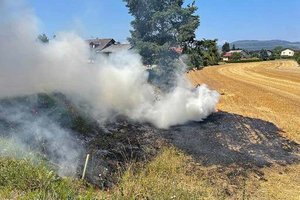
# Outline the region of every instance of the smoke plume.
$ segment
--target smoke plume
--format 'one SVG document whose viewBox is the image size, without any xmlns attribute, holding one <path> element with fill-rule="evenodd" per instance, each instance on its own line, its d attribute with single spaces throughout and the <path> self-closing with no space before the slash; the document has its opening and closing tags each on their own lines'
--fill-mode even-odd
<svg viewBox="0 0 300 200">
<path fill-rule="evenodd" d="M 0 155 L 21 158 L 27 157 L 39 161 L 36 157 L 40 157 L 40 159 L 44 159 L 44 157 L 52 162 L 58 170 L 58 174 L 62 176 L 71 176 L 76 174 L 79 159 L 79 157 L 83 151 L 83 147 L 75 141 L 69 130 L 62 128 L 51 114 L 56 111 L 50 110 L 32 110 L 37 104 L 39 99 L 37 95 L 33 95 L 26 98 L 6 99 L 0 101 L 0 135 L 10 136 L 9 139 L 0 140 L 3 149 L 0 149 Z M 1 126 L 3 121 L 8 123 L 7 125 Z M 39 155 L 34 155 L 38 153 L 43 153 Z"/>
<path fill-rule="evenodd" d="M 43 93 L 59 92 L 68 96 L 75 104 L 84 106 L 91 116 L 100 121 L 119 115 L 123 115 L 140 122 L 149 122 L 159 128 L 167 128 L 174 125 L 184 124 L 189 121 L 201 121 L 214 111 L 220 95 L 215 91 L 211 91 L 204 85 L 195 89 L 182 75 L 174 90 L 166 94 L 158 94 L 157 89 L 148 83 L 148 74 L 143 67 L 140 56 L 134 53 L 124 52 L 108 56 L 99 56 L 93 64 L 88 62 L 91 54 L 88 44 L 84 40 L 74 33 L 61 32 L 47 44 L 39 43 L 36 38 L 39 33 L 38 22 L 32 11 L 18 1 L 14 3 L 1 0 L 0 5 L 1 18 L 0 27 L 0 98 L 6 98 Z M 22 125 L 23 135 L 29 134 L 37 136 L 41 134 L 52 140 L 68 139 L 71 135 L 45 117 L 34 118 L 25 110 L 16 106 L 6 117 L 17 119 Z M 6 108 L 0 107 L 2 113 L 6 112 Z"/>
<path fill-rule="evenodd" d="M 22 17 L 11 16 L 9 12 L 5 12 L 5 20 L 1 20 L 0 55 L 0 68 L 1 72 L 0 87 L 0 97 L 9 97 L 32 94 L 43 92 L 49 92 L 58 91 L 69 95 L 78 96 L 92 106 L 94 113 L 100 117 L 110 117 L 111 114 L 125 115 L 135 120 L 144 121 L 148 121 L 161 128 L 167 128 L 172 125 L 181 124 L 191 120 L 198 121 L 206 117 L 213 111 L 218 100 L 218 95 L 215 91 L 211 91 L 204 86 L 202 86 L 192 91 L 192 86 L 185 80 L 178 81 L 181 82 L 171 93 L 163 95 L 159 101 L 155 101 L 155 91 L 153 87 L 147 83 L 147 75 L 141 63 L 141 58 L 136 54 L 126 52 L 113 55 L 109 57 L 101 57 L 93 64 L 87 64 L 90 54 L 88 45 L 83 39 L 73 33 L 61 33 L 47 45 L 37 42 L 36 37 L 38 33 L 37 21 L 28 9 L 19 9 L 18 11 Z M 8 9 L 7 6 L 0 10 Z"/>
</svg>

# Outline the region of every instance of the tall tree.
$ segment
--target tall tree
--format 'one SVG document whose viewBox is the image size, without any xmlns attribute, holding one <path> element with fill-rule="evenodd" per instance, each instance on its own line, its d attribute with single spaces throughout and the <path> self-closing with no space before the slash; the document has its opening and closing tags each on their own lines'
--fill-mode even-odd
<svg viewBox="0 0 300 200">
<path fill-rule="evenodd" d="M 236 50 L 235 44 L 233 44 L 232 49 L 232 50 Z"/>
<path fill-rule="evenodd" d="M 162 85 L 166 88 L 174 85 L 176 73 L 180 65 L 175 61 L 179 59 L 179 54 L 171 50 L 174 47 L 182 47 L 184 50 L 191 46 L 195 39 L 195 31 L 198 27 L 200 23 L 199 15 L 195 15 L 197 8 L 194 1 L 186 7 L 183 6 L 185 0 L 123 0 L 129 9 L 129 13 L 135 18 L 131 23 L 133 29 L 131 32 L 131 38 L 129 38 L 130 43 L 138 50 L 143 59 L 144 64 L 158 64 L 159 68 L 157 70 L 156 76 L 159 83 L 156 85 Z"/>
<path fill-rule="evenodd" d="M 195 40 L 195 31 L 199 25 L 199 16 L 195 15 L 197 8 L 194 2 L 186 7 L 183 8 L 184 0 L 123 0 L 129 9 L 129 13 L 135 18 L 131 23 L 133 29 L 131 32 L 131 38 L 129 38 L 130 43 L 138 49 L 142 57 L 145 64 L 157 64 L 161 62 L 161 58 L 166 58 L 171 47 L 178 46 L 187 46 Z M 176 55 L 169 55 L 171 56 L 177 56 Z"/>
<path fill-rule="evenodd" d="M 222 47 L 222 53 L 224 54 L 229 51 L 230 51 L 230 44 L 227 42 L 226 41 Z"/>
</svg>

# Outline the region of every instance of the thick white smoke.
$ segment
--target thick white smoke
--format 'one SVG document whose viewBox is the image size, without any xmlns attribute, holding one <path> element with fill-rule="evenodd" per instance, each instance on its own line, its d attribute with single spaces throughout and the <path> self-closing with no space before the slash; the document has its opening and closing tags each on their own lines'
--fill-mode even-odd
<svg viewBox="0 0 300 200">
<path fill-rule="evenodd" d="M 39 151 L 43 151 L 43 153 L 47 154 L 47 159 L 49 160 L 58 167 L 58 174 L 62 176 L 71 176 L 75 175 L 79 163 L 81 153 L 83 152 L 83 147 L 78 144 L 70 132 L 62 127 L 49 117 L 47 112 L 42 112 L 36 113 L 31 110 L 33 105 L 39 100 L 35 94 L 29 98 L 19 102 L 15 100 L 15 102 L 5 103 L 0 104 L 0 119 L 10 123 L 11 128 L 1 127 L 0 134 L 11 135 L 9 139 L 0 140 L 1 147 L 0 148 L 0 156 L 5 156 L 21 158 L 26 157 L 36 159 L 36 157 L 42 157 L 34 155 L 37 153 L 34 146 L 38 146 L 43 148 L 43 150 L 39 149 Z M 7 143 L 6 145 L 2 143 Z"/>
<path fill-rule="evenodd" d="M 1 8 L 0 33 L 0 98 L 34 94 L 42 92 L 61 92 L 72 97 L 77 100 L 89 104 L 93 116 L 103 119 L 116 115 L 124 115 L 134 120 L 149 122 L 160 128 L 167 128 L 173 125 L 182 124 L 192 120 L 199 121 L 205 118 L 214 111 L 220 95 L 214 91 L 209 90 L 205 85 L 195 89 L 185 80 L 181 80 L 179 85 L 170 93 L 162 95 L 156 102 L 155 90 L 147 81 L 148 74 L 144 69 L 139 55 L 132 53 L 125 52 L 105 57 L 101 57 L 93 64 L 88 63 L 90 52 L 89 47 L 83 39 L 72 33 L 61 33 L 48 44 L 40 44 L 36 39 L 38 32 L 37 20 L 29 10 L 19 5 L 16 11 L 16 6 L 12 7 L 4 2 L 0 4 Z M 14 12 L 18 12 L 18 16 L 11 14 L 10 9 L 15 9 Z"/>
</svg>

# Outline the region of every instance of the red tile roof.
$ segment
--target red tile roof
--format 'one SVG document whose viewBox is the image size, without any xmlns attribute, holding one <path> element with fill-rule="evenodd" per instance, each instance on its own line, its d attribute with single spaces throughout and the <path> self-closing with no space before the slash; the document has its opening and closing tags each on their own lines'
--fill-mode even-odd
<svg viewBox="0 0 300 200">
<path fill-rule="evenodd" d="M 175 52 L 179 54 L 182 54 L 183 50 L 183 48 L 179 47 L 171 47 L 170 49 Z"/>
<path fill-rule="evenodd" d="M 231 57 L 232 55 L 233 54 L 228 52 L 226 53 L 225 53 L 223 57 Z"/>
</svg>

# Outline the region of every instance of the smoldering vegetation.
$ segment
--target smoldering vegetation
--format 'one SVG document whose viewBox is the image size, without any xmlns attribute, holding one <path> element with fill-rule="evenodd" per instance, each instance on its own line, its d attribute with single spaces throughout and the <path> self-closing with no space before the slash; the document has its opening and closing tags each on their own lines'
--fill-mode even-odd
<svg viewBox="0 0 300 200">
<path fill-rule="evenodd" d="M 52 94 L 39 94 L 13 98 L 2 99 L 0 102 L 0 138 L 15 146 L 1 146 L 0 152 L 0 156 L 12 156 L 16 158 L 23 158 L 27 157 L 32 158 L 37 162 L 44 160 L 48 161 L 50 166 L 62 176 L 71 176 L 80 178 L 82 174 L 84 161 L 85 157 L 87 153 L 91 155 L 87 170 L 87 179 L 92 183 L 102 187 L 111 187 L 117 180 L 117 174 L 123 170 L 127 164 L 138 161 L 146 161 L 156 154 L 163 140 L 159 139 L 158 129 L 147 123 L 139 123 L 131 120 L 124 116 L 116 116 L 115 118 L 99 123 L 85 112 L 83 112 L 64 95 L 60 93 L 54 93 Z"/>
<path fill-rule="evenodd" d="M 2 135 L 9 137 L 12 142 L 26 151 L 31 149 L 45 156 L 58 167 L 60 175 L 76 174 L 77 164 L 86 148 L 78 140 L 77 135 L 83 131 L 86 122 L 93 122 L 93 128 L 88 132 L 96 137 L 98 128 L 108 121 L 112 121 L 121 116 L 136 123 L 149 123 L 157 127 L 166 129 L 174 125 L 183 124 L 189 121 L 201 121 L 214 111 L 219 98 L 219 94 L 209 89 L 204 85 L 195 89 L 182 76 L 178 76 L 177 85 L 167 93 L 158 92 L 154 86 L 148 83 L 148 74 L 142 64 L 140 56 L 132 52 L 124 52 L 112 55 L 108 57 L 99 55 L 93 64 L 88 62 L 91 54 L 88 44 L 84 40 L 74 33 L 68 33 L 64 32 L 58 33 L 56 38 L 45 44 L 38 41 L 37 36 L 39 31 L 38 20 L 31 9 L 26 6 L 23 1 L 1 1 L 0 38 L 0 81 L 1 117 Z M 75 128 L 69 124 L 78 123 L 71 120 L 77 115 L 86 116 L 88 120 L 79 119 L 80 123 Z M 68 105 L 72 105 L 72 109 L 76 110 L 75 114 L 69 110 L 63 99 L 68 99 Z M 51 96 L 44 107 L 40 101 Z M 52 94 L 62 94 L 61 98 Z"/>
<path fill-rule="evenodd" d="M 205 86 L 194 89 L 183 76 L 178 76 L 177 85 L 169 92 L 160 94 L 159 102 L 154 88 L 148 81 L 148 74 L 142 64 L 140 56 L 134 53 L 125 52 L 108 56 L 99 56 L 94 64 L 89 64 L 90 50 L 87 43 L 74 33 L 61 33 L 47 45 L 39 43 L 36 39 L 38 28 L 34 15 L 22 7 L 17 9 L 25 18 L 16 17 L 7 12 L 5 21 L 0 21 L 1 32 L 0 63 L 1 76 L 0 83 L 0 98 L 11 97 L 41 93 L 61 92 L 69 97 L 74 102 L 81 105 L 85 104 L 91 115 L 98 120 L 104 120 L 119 115 L 124 115 L 135 121 L 149 122 L 160 128 L 167 128 L 173 125 L 182 124 L 188 121 L 200 121 L 215 111 L 215 107 L 220 95 L 215 91 L 211 91 Z M 9 3 L 6 9 L 12 9 Z"/>
<path fill-rule="evenodd" d="M 215 107 L 219 99 L 219 94 L 204 85 L 194 88 L 182 77 L 175 81 L 177 85 L 170 91 L 166 93 L 156 92 L 157 89 L 148 83 L 148 74 L 144 69 L 139 55 L 126 52 L 105 57 L 99 57 L 93 64 L 89 64 L 90 50 L 85 41 L 74 33 L 61 33 L 48 44 L 41 44 L 36 39 L 38 32 L 37 20 L 30 9 L 20 3 L 8 3 L 8 1 L 0 1 L 0 11 L 3 16 L 0 20 L 0 135 L 24 152 L 32 152 L 38 156 L 49 161 L 61 176 L 70 175 L 80 177 L 86 153 L 91 154 L 91 161 L 88 167 L 87 177 L 89 181 L 103 187 L 110 187 L 116 180 L 114 175 L 128 163 L 136 161 L 147 160 L 156 154 L 161 144 L 167 142 L 191 154 L 201 162 L 222 165 L 235 163 L 248 164 L 255 166 L 283 162 L 289 163 L 297 161 L 298 144 L 289 143 L 278 135 L 279 130 L 275 129 L 273 125 L 254 119 L 249 119 L 244 122 L 249 123 L 254 130 L 259 132 L 259 137 L 268 138 L 256 143 L 249 138 L 245 127 L 237 128 L 231 124 L 239 123 L 243 118 L 239 116 L 217 113 L 205 121 L 201 122 L 215 111 Z M 2 145 L 0 151 L 4 155 L 10 155 Z M 21 158 L 24 154 L 12 155 Z M 250 141 L 250 146 L 245 143 Z"/>
<path fill-rule="evenodd" d="M 42 94 L 1 100 L 0 104 L 1 110 L 0 115 L 1 137 L 13 140 L 20 148 L 25 147 L 27 152 L 33 152 L 49 161 L 52 166 L 62 175 L 72 175 L 79 178 L 82 172 L 85 156 L 88 152 L 91 158 L 87 169 L 87 176 L 88 181 L 101 187 L 110 187 L 118 181 L 118 175 L 129 164 L 135 162 L 146 162 L 158 153 L 161 146 L 168 145 L 175 146 L 194 158 L 198 162 L 205 166 L 218 166 L 224 170 L 233 166 L 256 170 L 258 168 L 275 164 L 286 165 L 299 162 L 299 155 L 300 145 L 280 136 L 280 129 L 273 124 L 259 119 L 248 118 L 241 116 L 224 112 L 215 113 L 202 122 L 191 122 L 184 125 L 174 126 L 168 129 L 159 129 L 149 123 L 140 123 L 123 116 L 118 116 L 100 123 L 79 109 L 65 96 L 58 93 L 52 94 Z M 20 115 L 14 112 L 20 110 L 24 111 Z M 39 122 L 42 117 L 43 123 Z M 34 127 L 37 122 L 38 128 Z M 26 120 L 21 119 L 26 116 Z M 7 152 L 2 150 L 2 154 Z"/>
<path fill-rule="evenodd" d="M 50 161 L 53 166 L 57 169 L 59 175 L 64 176 L 73 176 L 76 174 L 79 158 L 83 150 L 82 144 L 75 140 L 70 129 L 68 130 L 66 125 L 70 123 L 71 118 L 66 115 L 66 107 L 59 105 L 59 101 L 55 101 L 46 95 L 35 95 L 31 96 L 10 99 L 4 99 L 0 101 L 0 135 L 9 143 L 17 148 L 17 153 L 13 155 L 16 157 L 20 157 L 30 153 L 37 157 L 36 160 L 40 159 L 41 160 L 45 159 Z M 1 154 L 3 156 L 12 156 L 15 150 L 10 148 L 6 149 L 2 145 Z"/>
</svg>

